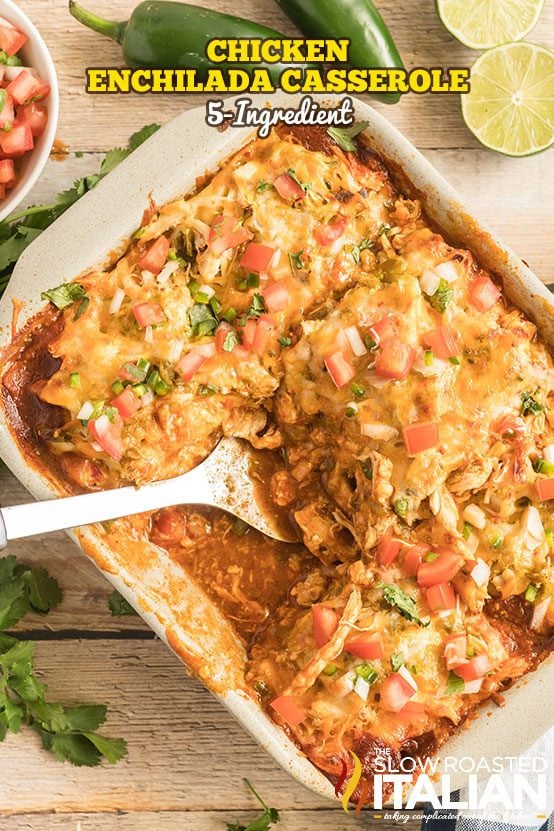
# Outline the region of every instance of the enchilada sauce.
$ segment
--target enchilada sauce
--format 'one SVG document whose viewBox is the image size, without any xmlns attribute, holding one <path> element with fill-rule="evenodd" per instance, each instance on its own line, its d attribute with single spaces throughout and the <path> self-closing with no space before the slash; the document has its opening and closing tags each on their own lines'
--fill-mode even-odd
<svg viewBox="0 0 554 831">
<path fill-rule="evenodd" d="M 247 146 L 216 177 L 204 205 L 199 191 L 197 228 L 208 227 L 214 200 L 244 186 L 244 167 L 260 176 L 250 201 L 260 200 L 258 223 L 272 225 L 283 210 L 282 232 L 289 241 L 289 256 L 271 262 L 286 285 L 292 311 L 267 321 L 232 276 L 219 295 L 223 304 L 243 303 L 243 367 L 223 352 L 217 375 L 189 379 L 169 395 L 138 411 L 136 431 L 128 430 L 130 465 L 99 451 L 75 421 L 80 402 L 68 397 L 64 360 L 86 361 L 69 336 L 79 322 L 50 308 L 33 320 L 6 353 L 1 395 L 14 432 L 33 463 L 48 471 L 69 493 L 94 490 L 181 472 L 209 451 L 221 433 L 242 436 L 286 461 L 286 472 L 259 471 L 268 501 L 293 514 L 303 542 L 289 545 L 273 541 L 217 510 L 190 506 L 163 509 L 148 518 L 150 540 L 168 552 L 220 607 L 248 650 L 247 680 L 251 690 L 307 755 L 335 783 L 354 750 L 368 779 L 383 753 L 398 765 L 403 756 L 429 756 L 485 702 L 539 664 L 552 648 L 552 609 L 543 611 L 553 588 L 547 577 L 551 557 L 544 529 L 554 534 L 552 509 L 535 497 L 537 460 L 553 437 L 550 389 L 554 367 L 531 322 L 501 298 L 499 289 L 468 252 L 451 247 L 430 225 L 417 202 L 396 194 L 382 160 L 360 143 L 357 153 L 343 153 L 323 130 L 299 128 Z M 114 337 L 132 354 L 137 325 L 100 315 L 118 279 L 137 295 L 154 274 L 132 272 L 138 256 L 134 249 L 112 271 L 88 278 L 92 312 L 100 316 L 104 350 L 95 343 L 97 379 Z M 246 227 L 255 211 L 240 192 L 236 200 L 243 214 L 238 228 L 243 242 L 255 234 Z M 164 211 L 145 227 L 153 240 L 168 231 Z M 268 346 L 258 357 L 244 349 L 249 331 Z M 462 651 L 447 669 L 448 640 L 458 636 Z M 181 231 L 171 239 L 186 257 L 191 237 Z M 190 300 L 188 288 L 176 284 L 173 305 Z M 117 354 L 105 368 L 110 384 L 121 362 Z M 278 316 L 283 298 L 282 285 L 271 296 Z M 58 405 L 61 389 L 74 413 Z M 179 455 L 187 443 L 195 443 L 190 455 Z M 270 262 L 262 243 L 255 253 Z M 277 157 L 286 173 L 272 169 Z"/>
</svg>

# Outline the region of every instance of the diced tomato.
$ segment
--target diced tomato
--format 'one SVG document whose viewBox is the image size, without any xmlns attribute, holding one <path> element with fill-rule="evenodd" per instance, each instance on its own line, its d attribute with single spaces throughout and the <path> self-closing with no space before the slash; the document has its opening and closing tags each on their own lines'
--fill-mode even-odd
<svg viewBox="0 0 554 831">
<path fill-rule="evenodd" d="M 13 125 L 15 118 L 15 114 L 13 101 L 12 97 L 8 94 L 6 94 L 6 98 L 2 109 L 0 112 L 0 128 L 4 128 L 8 124 Z"/>
<path fill-rule="evenodd" d="M 363 660 L 378 660 L 382 658 L 384 653 L 381 635 L 379 633 L 365 634 L 362 633 L 348 639 L 345 643 L 344 649 L 349 653 Z"/>
<path fill-rule="evenodd" d="M 403 432 L 404 440 L 407 451 L 411 455 L 419 453 L 436 446 L 439 442 L 439 433 L 438 424 L 434 422 L 419 422 L 404 427 Z"/>
<path fill-rule="evenodd" d="M 416 691 L 406 679 L 400 674 L 396 672 L 388 676 L 382 684 L 380 692 L 380 702 L 385 710 L 396 713 L 400 712 L 413 697 Z"/>
<path fill-rule="evenodd" d="M 213 253 L 218 256 L 222 254 L 226 251 L 252 239 L 253 235 L 240 221 L 233 217 L 221 215 L 214 220 L 211 226 L 208 241 L 208 246 Z"/>
<path fill-rule="evenodd" d="M 0 26 L 0 49 L 2 50 L 10 57 L 16 54 L 23 46 L 27 41 L 27 35 L 14 27 L 1 23 Z"/>
<path fill-rule="evenodd" d="M 165 315 L 160 304 L 156 302 L 143 302 L 132 307 L 132 310 L 137 322 L 141 328 L 145 328 L 146 326 L 159 324 L 165 320 Z"/>
<path fill-rule="evenodd" d="M 30 125 L 25 121 L 16 121 L 13 125 L 11 130 L 0 135 L 0 145 L 3 152 L 9 156 L 18 157 L 33 149 L 34 143 Z"/>
<path fill-rule="evenodd" d="M 277 177 L 274 181 L 274 186 L 281 197 L 287 201 L 291 201 L 293 202 L 305 198 L 306 194 L 300 185 L 287 173 L 284 173 Z"/>
<path fill-rule="evenodd" d="M 222 321 L 219 325 L 216 330 L 215 337 L 215 341 L 216 349 L 218 353 L 222 353 L 226 351 L 233 351 L 231 350 L 225 350 L 223 348 L 229 332 L 233 331 L 233 327 L 226 321 Z"/>
<path fill-rule="evenodd" d="M 412 576 L 416 575 L 425 555 L 429 550 L 429 546 L 424 543 L 417 543 L 407 549 L 403 559 L 402 566 L 404 570 L 408 575 Z"/>
<path fill-rule="evenodd" d="M 110 405 L 116 407 L 122 419 L 125 421 L 131 417 L 135 412 L 141 408 L 142 404 L 140 400 L 130 387 L 128 387 L 116 397 L 111 400 Z"/>
<path fill-rule="evenodd" d="M 444 649 L 444 654 L 447 669 L 450 670 L 467 662 L 467 634 L 460 633 L 451 636 L 446 639 Z"/>
<path fill-rule="evenodd" d="M 38 102 L 32 102 L 23 107 L 22 111 L 24 119 L 29 123 L 33 136 L 37 137 L 41 135 L 45 128 L 48 120 L 48 116 L 46 108 Z"/>
<path fill-rule="evenodd" d="M 256 335 L 257 326 L 257 322 L 254 318 L 249 318 L 245 323 L 241 330 L 242 338 L 242 343 L 245 349 L 252 350 L 254 343 Z"/>
<path fill-rule="evenodd" d="M 275 328 L 275 323 L 273 319 L 266 315 L 261 315 L 257 322 L 256 330 L 252 347 L 252 351 L 256 354 L 260 356 L 264 354 L 268 345 Z"/>
<path fill-rule="evenodd" d="M 499 289 L 486 274 L 481 274 L 469 284 L 469 297 L 470 301 L 477 310 L 481 312 L 486 312 L 497 302 L 501 295 L 501 291 Z"/>
<path fill-rule="evenodd" d="M 314 230 L 314 235 L 316 240 L 321 246 L 325 246 L 329 245 L 344 234 L 348 221 L 347 217 L 339 215 L 335 216 L 328 225 L 318 225 Z"/>
<path fill-rule="evenodd" d="M 16 74 L 18 75 L 7 86 L 7 91 L 12 97 L 16 104 L 25 104 L 33 98 L 44 98 L 50 93 L 50 87 L 44 81 L 25 69 Z"/>
<path fill-rule="evenodd" d="M 425 713 L 425 706 L 422 702 L 408 701 L 401 710 L 396 713 L 397 718 L 407 721 L 413 721 L 422 717 Z"/>
<path fill-rule="evenodd" d="M 458 666 L 454 670 L 457 675 L 467 682 L 473 681 L 483 677 L 491 668 L 490 660 L 487 654 L 481 654 L 470 659 L 465 663 Z"/>
<path fill-rule="evenodd" d="M 379 349 L 376 356 L 375 365 L 375 373 L 380 377 L 398 380 L 405 379 L 410 373 L 416 357 L 416 351 L 410 346 L 397 339 L 389 339 L 384 344 L 381 340 Z"/>
<path fill-rule="evenodd" d="M 176 366 L 177 370 L 186 381 L 190 380 L 203 365 L 205 363 L 216 354 L 215 342 L 209 344 L 203 344 L 191 350 L 183 356 Z"/>
<path fill-rule="evenodd" d="M 375 323 L 374 323 L 370 329 L 370 334 L 377 344 L 382 344 L 396 336 L 398 330 L 395 318 L 391 315 L 387 315 Z"/>
<path fill-rule="evenodd" d="M 333 609 L 321 604 L 317 604 L 312 607 L 313 625 L 313 631 L 314 637 L 317 647 L 321 647 L 328 643 L 334 634 L 338 626 L 339 618 L 337 614 Z"/>
<path fill-rule="evenodd" d="M 377 547 L 377 560 L 380 565 L 386 567 L 391 565 L 397 558 L 402 546 L 402 541 L 393 537 L 391 534 L 386 534 L 381 539 Z"/>
<path fill-rule="evenodd" d="M 355 376 L 356 372 L 354 368 L 344 355 L 343 350 L 339 350 L 325 359 L 325 365 L 337 388 L 341 388 Z"/>
<path fill-rule="evenodd" d="M 452 552 L 445 551 L 439 554 L 438 558 L 430 562 L 423 562 L 417 572 L 417 581 L 419 585 L 425 588 L 450 581 L 460 570 L 463 560 L 460 556 Z"/>
<path fill-rule="evenodd" d="M 447 583 L 443 583 L 432 586 L 426 590 L 426 596 L 427 602 L 432 611 L 447 610 L 455 608 L 456 604 L 456 595 L 451 585 Z"/>
<path fill-rule="evenodd" d="M 441 326 L 429 331 L 422 335 L 422 339 L 425 345 L 429 347 L 437 358 L 444 360 L 457 356 L 460 351 L 460 345 L 455 335 L 446 327 Z"/>
<path fill-rule="evenodd" d="M 154 274 L 158 274 L 166 263 L 170 246 L 170 242 L 168 238 L 163 235 L 155 240 L 150 246 L 144 256 L 139 260 L 138 264 L 141 269 L 146 270 Z"/>
<path fill-rule="evenodd" d="M 259 273 L 268 271 L 270 265 L 277 249 L 258 243 L 250 243 L 247 248 L 240 262 L 240 266 L 247 270 Z"/>
<path fill-rule="evenodd" d="M 14 163 L 12 159 L 4 159 L 0 161 L 0 183 L 7 187 L 11 187 L 15 182 L 16 179 Z"/>
<path fill-rule="evenodd" d="M 0 184 L 0 201 L 4 199 L 6 196 L 6 187 L 4 184 Z"/>
<path fill-rule="evenodd" d="M 291 696 L 279 696 L 269 703 L 270 705 L 281 718 L 291 727 L 296 727 L 304 721 L 306 717 L 306 711 L 300 706 L 295 698 Z"/>
<path fill-rule="evenodd" d="M 110 422 L 107 416 L 102 415 L 97 419 L 89 421 L 87 425 L 88 429 L 93 440 L 109 455 L 117 461 L 120 460 L 123 454 L 123 444 L 121 436 L 121 421 Z"/>
<path fill-rule="evenodd" d="M 554 499 L 554 477 L 549 479 L 541 479 L 536 482 L 536 487 L 539 498 L 541 502 L 548 501 Z"/>
<path fill-rule="evenodd" d="M 283 310 L 289 305 L 290 299 L 289 293 L 285 281 L 281 280 L 274 282 L 261 292 L 264 299 L 266 307 L 269 312 L 277 312 Z"/>
</svg>

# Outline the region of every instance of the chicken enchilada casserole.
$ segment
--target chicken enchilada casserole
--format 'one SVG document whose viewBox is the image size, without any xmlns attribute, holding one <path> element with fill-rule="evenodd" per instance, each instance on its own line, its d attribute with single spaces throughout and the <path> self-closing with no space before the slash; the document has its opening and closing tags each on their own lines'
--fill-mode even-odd
<svg viewBox="0 0 554 831">
<path fill-rule="evenodd" d="M 45 308 L 18 333 L 3 357 L 2 396 L 13 432 L 26 454 L 69 493 L 146 483 L 184 473 L 205 458 L 222 435 L 241 437 L 280 462 L 261 474 L 269 502 L 292 517 L 300 540 L 293 545 L 275 542 L 215 509 L 177 507 L 105 524 L 106 539 L 122 530 L 135 545 L 150 542 L 167 553 L 209 596 L 232 625 L 247 657 L 243 688 L 261 703 L 315 765 L 336 784 L 356 753 L 363 767 L 366 798 L 378 755 L 428 757 L 488 699 L 502 704 L 501 692 L 544 660 L 551 650 L 554 621 L 552 554 L 554 547 L 554 362 L 532 321 L 508 302 L 496 280 L 479 266 L 470 251 L 453 247 L 427 219 L 418 200 L 402 193 L 381 159 L 364 143 L 321 128 L 298 128 L 251 141 L 186 196 L 161 207 L 151 202 L 124 254 L 107 268 L 96 269 L 44 293 Z"/>
</svg>

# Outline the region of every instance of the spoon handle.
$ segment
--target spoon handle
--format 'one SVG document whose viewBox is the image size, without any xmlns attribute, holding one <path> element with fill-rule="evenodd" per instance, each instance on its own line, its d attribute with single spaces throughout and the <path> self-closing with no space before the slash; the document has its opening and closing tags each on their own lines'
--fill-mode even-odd
<svg viewBox="0 0 554 831">
<path fill-rule="evenodd" d="M 9 541 L 35 535 L 113 519 L 177 504 L 214 504 L 211 484 L 205 474 L 205 462 L 184 475 L 167 480 L 153 483 L 137 488 L 132 486 L 50 500 L 0 508 L 0 548 L 4 548 Z"/>
</svg>

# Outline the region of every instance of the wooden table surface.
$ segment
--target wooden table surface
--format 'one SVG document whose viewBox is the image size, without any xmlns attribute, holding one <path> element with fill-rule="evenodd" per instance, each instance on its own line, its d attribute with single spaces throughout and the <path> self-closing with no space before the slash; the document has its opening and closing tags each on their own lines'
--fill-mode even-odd
<svg viewBox="0 0 554 831">
<path fill-rule="evenodd" d="M 0 747 L 0 831 L 81 829 L 135 831 L 224 831 L 227 821 L 240 817 L 245 824 L 255 816 L 255 803 L 243 786 L 242 777 L 248 777 L 268 802 L 282 810 L 284 831 L 367 828 L 374 815 L 368 811 L 360 821 L 301 787 L 274 763 L 196 680 L 187 677 L 178 661 L 137 617 L 111 618 L 106 602 L 111 587 L 63 533 L 10 545 L 10 551 L 26 562 L 47 565 L 65 589 L 62 606 L 45 618 L 28 616 L 20 625 L 21 634 L 37 640 L 37 665 L 53 699 L 108 703 L 107 734 L 126 736 L 130 756 L 115 767 L 77 768 L 54 761 L 28 732 L 9 737 Z M 507 159 L 482 148 L 463 125 L 458 96 L 410 96 L 394 107 L 376 104 L 455 186 L 480 218 L 491 225 L 546 282 L 553 282 L 554 188 L 551 153 L 520 159 Z M 82 175 L 96 170 L 104 150 L 125 144 L 130 134 L 148 122 L 166 122 L 184 109 L 204 104 L 203 96 L 87 96 L 84 91 L 85 67 L 121 64 L 119 46 L 83 28 L 68 15 L 66 0 L 18 0 L 18 5 L 34 20 L 49 46 L 58 71 L 61 96 L 61 112 L 58 135 L 71 151 L 64 161 L 50 160 L 31 201 L 47 201 Z M 393 33 L 408 66 L 467 65 L 475 56 L 448 35 L 436 18 L 433 0 L 379 0 L 378 4 Z M 294 35 L 295 31 L 272 0 L 234 0 L 232 11 Z M 114 20 L 125 18 L 135 5 L 134 0 L 88 0 L 89 8 Z M 25 491 L 5 468 L 0 471 L 0 503 L 11 504 L 28 499 Z M 550 47 L 554 42 L 554 4 L 549 0 L 531 39 Z M 206 6 L 228 11 L 226 0 L 204 0 Z M 406 827 L 419 829 L 419 822 L 411 818 Z M 381 820 L 380 829 L 388 829 L 395 823 Z"/>
</svg>

